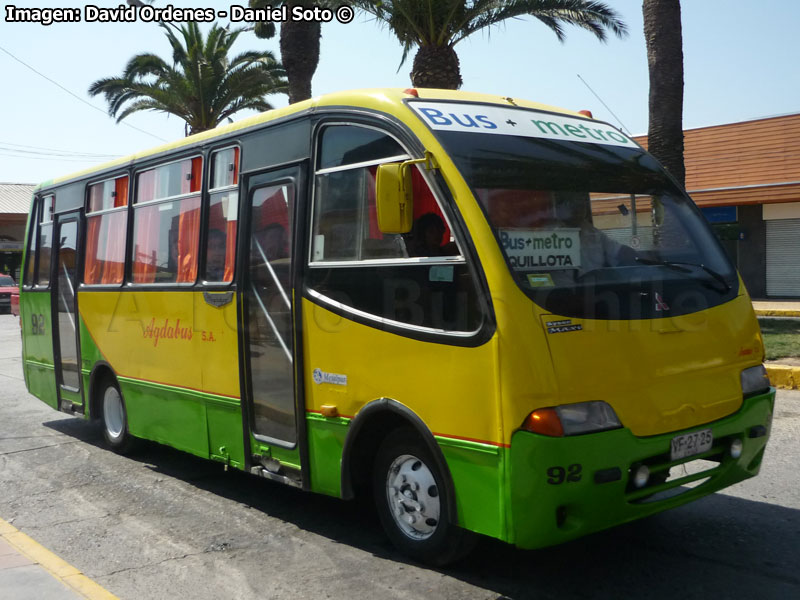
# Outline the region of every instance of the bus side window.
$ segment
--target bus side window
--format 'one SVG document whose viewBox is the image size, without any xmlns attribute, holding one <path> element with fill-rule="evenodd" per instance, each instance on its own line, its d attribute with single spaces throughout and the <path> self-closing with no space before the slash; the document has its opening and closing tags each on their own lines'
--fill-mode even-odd
<svg viewBox="0 0 800 600">
<path fill-rule="evenodd" d="M 398 235 L 385 235 L 378 230 L 375 200 L 375 176 L 378 163 L 407 159 L 408 155 L 396 140 L 382 132 L 368 127 L 345 125 L 326 126 L 321 132 L 315 186 L 314 223 L 312 242 L 312 261 L 338 261 L 389 258 L 402 258 L 407 256 L 402 238 Z"/>
<path fill-rule="evenodd" d="M 119 284 L 123 282 L 127 224 L 128 186 L 128 175 L 89 185 L 87 215 L 87 231 L 83 280 L 85 284 Z"/>
<path fill-rule="evenodd" d="M 38 262 L 36 274 L 36 279 L 33 283 L 38 287 L 45 287 L 49 285 L 50 267 L 50 262 L 52 249 L 53 227 L 53 216 L 55 196 L 50 195 L 42 198 L 40 206 L 41 206 L 38 240 Z"/>
<path fill-rule="evenodd" d="M 169 163 L 137 174 L 137 186 L 134 210 L 133 253 L 133 284 L 168 283 L 194 283 L 197 277 L 199 232 L 200 228 L 200 186 L 202 171 L 202 158 L 195 157 Z"/>
<path fill-rule="evenodd" d="M 209 282 L 223 282 L 228 283 L 233 280 L 238 222 L 238 200 L 239 148 L 233 147 L 211 153 L 209 192 L 210 196 L 205 269 L 205 280 Z"/>
<path fill-rule="evenodd" d="M 411 158 L 392 136 L 366 127 L 337 125 L 323 129 L 318 156 L 312 222 L 312 245 L 309 274 L 310 285 L 320 294 L 337 302 L 378 318 L 400 323 L 447 331 L 476 331 L 481 324 L 482 315 L 475 283 L 450 229 L 449 224 L 422 172 L 414 165 L 412 172 L 414 191 L 414 225 L 408 234 L 383 234 L 378 227 L 375 194 L 377 165 L 386 162 L 401 162 Z"/>
<path fill-rule="evenodd" d="M 38 246 L 39 227 L 38 214 L 41 209 L 41 201 L 37 198 L 32 209 L 32 216 L 28 241 L 28 245 L 26 255 L 26 260 L 23 283 L 27 287 L 32 286 L 34 277 L 36 261 L 36 253 Z"/>
</svg>

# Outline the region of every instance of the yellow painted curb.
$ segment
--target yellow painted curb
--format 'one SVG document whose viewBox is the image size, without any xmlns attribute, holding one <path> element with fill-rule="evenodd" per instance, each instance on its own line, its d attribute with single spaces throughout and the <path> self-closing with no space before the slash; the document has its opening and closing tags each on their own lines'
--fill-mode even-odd
<svg viewBox="0 0 800 600">
<path fill-rule="evenodd" d="M 778 309 L 755 309 L 756 316 L 777 317 L 800 317 L 800 310 Z"/>
<path fill-rule="evenodd" d="M 119 600 L 119 599 L 83 574 L 78 570 L 25 534 L 21 532 L 5 521 L 0 518 L 0 537 L 29 559 L 43 568 L 51 575 L 76 592 L 89 600 Z"/>
<path fill-rule="evenodd" d="M 785 389 L 800 389 L 800 367 L 791 366 L 774 364 L 776 365 L 765 365 L 769 379 L 773 386 Z"/>
</svg>

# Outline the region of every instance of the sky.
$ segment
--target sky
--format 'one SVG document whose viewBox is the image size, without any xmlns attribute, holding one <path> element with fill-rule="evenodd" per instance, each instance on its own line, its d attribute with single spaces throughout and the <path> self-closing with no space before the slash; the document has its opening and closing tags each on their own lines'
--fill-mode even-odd
<svg viewBox="0 0 800 600">
<path fill-rule="evenodd" d="M 107 114 L 104 98 L 88 96 L 87 89 L 98 78 L 120 75 L 127 61 L 136 53 L 153 52 L 169 59 L 169 46 L 160 27 L 153 23 L 63 23 L 46 26 L 34 23 L 6 22 L 6 2 L 0 22 L 0 183 L 38 183 L 182 137 L 185 131 L 181 119 L 161 113 L 137 113 L 119 124 Z M 627 24 L 629 34 L 624 40 L 611 36 L 602 44 L 590 32 L 568 27 L 563 45 L 546 26 L 531 18 L 514 20 L 463 40 L 455 47 L 461 62 L 463 90 L 511 96 L 575 110 L 588 109 L 598 118 L 616 125 L 635 135 L 647 133 L 649 84 L 640 0 L 606 0 Z M 800 112 L 800 0 L 683 0 L 682 11 L 685 79 L 684 102 L 684 129 Z M 398 71 L 402 49 L 392 34 L 367 15 L 357 13 L 351 24 L 325 23 L 322 27 L 321 60 L 313 81 L 313 95 L 350 89 L 384 87 L 409 87 L 412 56 Z M 269 49 L 279 56 L 278 39 L 260 40 L 248 31 L 238 38 L 233 50 Z M 70 7 L 84 9 L 79 0 L 17 0 L 11 4 L 20 8 Z M 237 0 L 171 0 L 175 7 L 226 9 Z M 287 105 L 285 94 L 267 98 L 276 107 Z M 120 1 L 95 0 L 97 7 L 117 7 Z M 155 6 L 167 6 L 168 0 L 157 0 Z"/>
</svg>

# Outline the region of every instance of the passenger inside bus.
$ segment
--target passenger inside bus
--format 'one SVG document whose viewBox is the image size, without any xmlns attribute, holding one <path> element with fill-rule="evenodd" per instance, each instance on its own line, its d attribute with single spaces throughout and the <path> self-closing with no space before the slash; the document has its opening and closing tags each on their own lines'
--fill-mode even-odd
<svg viewBox="0 0 800 600">
<path fill-rule="evenodd" d="M 410 257 L 428 257 L 457 255 L 458 251 L 455 243 L 443 240 L 447 229 L 441 216 L 434 212 L 428 212 L 416 219 L 406 239 L 406 246 Z"/>
<path fill-rule="evenodd" d="M 256 232 L 256 238 L 267 260 L 271 262 L 283 258 L 288 258 L 287 241 L 286 230 L 280 223 L 271 223 L 264 228 Z"/>
<path fill-rule="evenodd" d="M 225 273 L 226 253 L 226 237 L 224 233 L 218 229 L 210 229 L 208 236 L 208 243 L 206 273 L 206 279 L 210 281 L 223 281 Z"/>
</svg>

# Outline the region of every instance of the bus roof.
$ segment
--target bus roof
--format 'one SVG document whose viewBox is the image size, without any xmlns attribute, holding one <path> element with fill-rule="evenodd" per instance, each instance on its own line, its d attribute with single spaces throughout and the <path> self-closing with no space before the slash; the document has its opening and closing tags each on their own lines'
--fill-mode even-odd
<svg viewBox="0 0 800 600">
<path fill-rule="evenodd" d="M 139 160 L 174 150 L 191 146 L 261 124 L 299 114 L 306 111 L 313 112 L 316 108 L 340 106 L 367 108 L 385 112 L 400 117 L 407 116 L 402 101 L 414 97 L 429 100 L 445 100 L 461 102 L 474 102 L 527 108 L 570 115 L 581 116 L 577 112 L 524 100 L 496 95 L 441 89 L 414 88 L 415 94 L 409 93 L 411 88 L 378 88 L 344 91 L 318 96 L 298 103 L 264 112 L 247 118 L 136 153 L 83 170 L 40 183 L 34 191 L 43 189 L 98 173 L 129 165 Z"/>
</svg>

